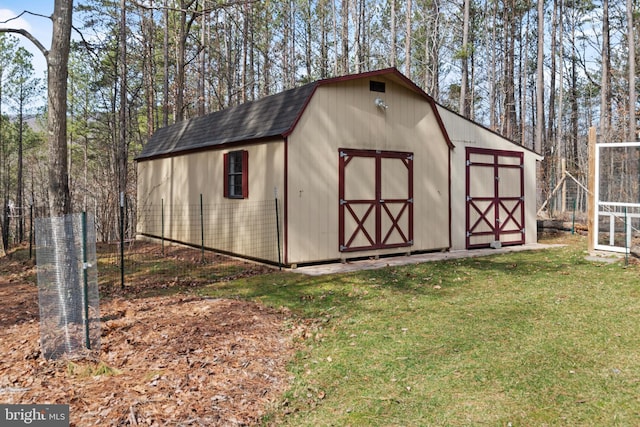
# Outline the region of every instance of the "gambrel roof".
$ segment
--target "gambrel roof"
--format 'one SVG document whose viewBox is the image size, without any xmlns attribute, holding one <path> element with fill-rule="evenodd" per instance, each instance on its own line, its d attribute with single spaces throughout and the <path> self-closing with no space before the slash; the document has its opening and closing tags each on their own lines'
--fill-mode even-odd
<svg viewBox="0 0 640 427">
<path fill-rule="evenodd" d="M 146 160 L 200 150 L 219 145 L 240 142 L 254 141 L 279 136 L 284 137 L 291 133 L 317 87 L 326 84 L 370 77 L 381 76 L 395 81 L 426 98 L 432 105 L 448 144 L 452 146 L 445 128 L 440 119 L 433 99 L 395 68 L 380 70 L 321 80 L 314 82 L 253 101 L 202 116 L 189 119 L 157 130 L 149 140 L 136 160 Z"/>
</svg>

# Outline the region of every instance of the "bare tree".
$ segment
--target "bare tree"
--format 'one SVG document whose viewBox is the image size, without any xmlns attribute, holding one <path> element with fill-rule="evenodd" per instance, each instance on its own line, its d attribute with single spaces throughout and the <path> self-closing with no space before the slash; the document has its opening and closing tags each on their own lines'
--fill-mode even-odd
<svg viewBox="0 0 640 427">
<path fill-rule="evenodd" d="M 176 113 L 175 121 L 179 122 L 184 119 L 185 111 L 186 54 L 187 42 L 191 27 L 198 15 L 198 12 L 190 9 L 195 6 L 196 10 L 199 3 L 195 0 L 180 0 L 179 5 L 180 9 L 178 13 L 176 57 L 176 86 L 175 99 L 176 107 L 175 115 Z"/>
<path fill-rule="evenodd" d="M 440 27 L 440 13 L 439 6 L 437 1 L 431 1 L 422 12 L 423 20 L 422 26 L 425 30 L 424 43 L 424 55 L 425 59 L 424 74 L 424 87 L 427 92 L 437 100 L 439 96 L 439 65 L 440 60 L 439 53 L 441 40 L 441 36 L 439 31 Z"/>
<path fill-rule="evenodd" d="M 349 65 L 349 10 L 350 0 L 342 0 L 341 11 L 341 61 L 339 71 L 342 74 L 347 74 L 350 68 Z"/>
<path fill-rule="evenodd" d="M 544 0 L 538 0 L 537 11 L 537 35 L 537 65 L 536 88 L 536 120 L 535 135 L 534 150 L 538 151 L 543 149 L 544 131 L 544 124 L 545 120 L 544 113 Z"/>
<path fill-rule="evenodd" d="M 21 243 L 24 239 L 25 213 L 23 209 L 25 204 L 24 189 L 24 154 L 25 132 L 25 109 L 28 105 L 30 100 L 37 95 L 40 83 L 37 79 L 33 77 L 32 54 L 24 48 L 20 46 L 15 53 L 13 61 L 14 65 L 12 71 L 9 75 L 10 85 L 7 92 L 18 110 L 17 127 L 18 132 L 17 139 L 17 157 L 16 205 L 19 209 L 16 225 L 16 237 Z"/>
<path fill-rule="evenodd" d="M 635 141 L 637 137 L 636 132 L 637 119 L 636 116 L 636 106 L 637 100 L 635 78 L 636 80 L 636 57 L 635 50 L 634 19 L 634 0 L 626 0 L 627 27 L 628 59 L 628 64 L 629 108 L 628 133 L 627 137 L 629 141 Z"/>
<path fill-rule="evenodd" d="M 405 49 L 405 75 L 409 78 L 411 78 L 411 49 L 412 27 L 412 0 L 407 0 L 406 21 L 406 26 Z"/>
<path fill-rule="evenodd" d="M 460 88 L 459 113 L 467 117 L 470 115 L 469 106 L 467 93 L 469 84 L 468 81 L 469 72 L 468 63 L 468 59 L 470 50 L 469 45 L 470 10 L 470 4 L 471 0 L 464 0 L 463 9 L 462 47 L 460 52 L 461 60 L 461 81 Z"/>
<path fill-rule="evenodd" d="M 609 17 L 609 0 L 603 0 L 602 4 L 603 10 L 602 45 L 602 60 L 601 83 L 600 124 L 600 132 L 604 140 L 608 140 L 611 127 L 611 81 L 610 42 Z"/>
<path fill-rule="evenodd" d="M 163 126 L 166 127 L 169 123 L 169 100 L 168 102 L 169 94 L 169 21 L 168 0 L 164 0 L 164 4 L 163 19 L 164 23 L 163 36 L 163 69 L 164 73 L 163 96 Z"/>
<path fill-rule="evenodd" d="M 396 50 L 397 35 L 396 26 L 396 0 L 391 0 L 390 29 L 390 51 L 391 57 L 390 62 L 392 67 L 396 67 L 396 63 L 397 59 Z"/>
</svg>

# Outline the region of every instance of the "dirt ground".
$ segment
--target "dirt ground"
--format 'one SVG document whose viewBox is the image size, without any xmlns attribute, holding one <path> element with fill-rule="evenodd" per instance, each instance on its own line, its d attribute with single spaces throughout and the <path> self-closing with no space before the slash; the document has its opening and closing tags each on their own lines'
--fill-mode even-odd
<svg viewBox="0 0 640 427">
<path fill-rule="evenodd" d="M 256 425 L 267 410 L 277 403 L 291 381 L 285 368 L 294 353 L 294 341 L 283 325 L 289 315 L 245 301 L 201 298 L 186 295 L 130 299 L 115 295 L 100 301 L 102 332 L 100 351 L 74 359 L 46 360 L 40 355 L 38 294 L 32 262 L 15 260 L 0 258 L 0 329 L 0 403 L 41 404 L 69 404 L 71 426 L 165 426 Z"/>
</svg>

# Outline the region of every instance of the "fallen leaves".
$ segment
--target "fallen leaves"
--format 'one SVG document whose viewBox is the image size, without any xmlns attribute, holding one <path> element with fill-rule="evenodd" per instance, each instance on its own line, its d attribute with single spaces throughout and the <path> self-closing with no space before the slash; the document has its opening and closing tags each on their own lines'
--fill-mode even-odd
<svg viewBox="0 0 640 427">
<path fill-rule="evenodd" d="M 127 299 L 116 297 L 101 302 L 102 324 L 101 351 L 86 354 L 80 359 L 47 361 L 39 353 L 37 290 L 36 285 L 15 278 L 17 273 L 9 276 L 11 280 L 0 278 L 0 295 L 3 299 L 1 349 L 3 356 L 0 366 L 0 399 L 5 403 L 57 403 L 70 405 L 71 425 L 80 426 L 96 425 L 107 426 L 135 425 L 140 426 L 181 425 L 249 425 L 259 423 L 266 410 L 288 387 L 289 377 L 284 366 L 293 356 L 293 342 L 283 326 L 287 314 L 246 301 L 202 298 L 193 296 L 176 296 Z"/>
</svg>

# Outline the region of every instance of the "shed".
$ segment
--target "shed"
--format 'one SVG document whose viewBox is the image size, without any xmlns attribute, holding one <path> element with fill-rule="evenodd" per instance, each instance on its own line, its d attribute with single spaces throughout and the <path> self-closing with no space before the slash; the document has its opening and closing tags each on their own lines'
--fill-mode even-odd
<svg viewBox="0 0 640 427">
<path fill-rule="evenodd" d="M 498 240 L 505 244 L 535 243 L 535 234 L 520 230 L 520 236 L 502 231 L 488 235 L 490 203 L 507 212 L 509 223 L 535 224 L 535 163 L 536 155 L 443 108 L 395 68 L 317 81 L 258 100 L 158 129 L 137 158 L 139 211 L 168 206 L 162 228 L 139 214 L 138 229 L 139 235 L 198 245 L 202 241 L 196 223 L 204 219 L 189 214 L 177 220 L 176 206 L 194 206 L 203 198 L 211 208 L 204 221 L 207 227 L 223 229 L 222 238 L 201 243 L 211 249 L 265 261 L 296 265 L 395 254 L 487 246 Z M 273 251 L 276 231 L 251 228 L 247 219 L 266 200 L 273 205 L 274 189 L 278 195 L 281 252 Z M 509 152 L 523 163 L 517 167 L 522 174 L 521 202 L 505 200 L 512 195 L 511 184 L 490 197 L 485 187 L 495 188 L 496 180 L 483 165 L 492 162 L 499 172 L 508 171 L 510 183 L 517 168 Z M 465 202 L 469 195 L 476 201 L 466 221 L 473 226 L 463 230 Z M 467 181 L 463 180 L 466 158 L 460 159 L 463 151 L 474 166 Z M 465 238 L 469 231 L 483 237 Z M 462 144 L 457 148 L 450 135 Z"/>
</svg>

